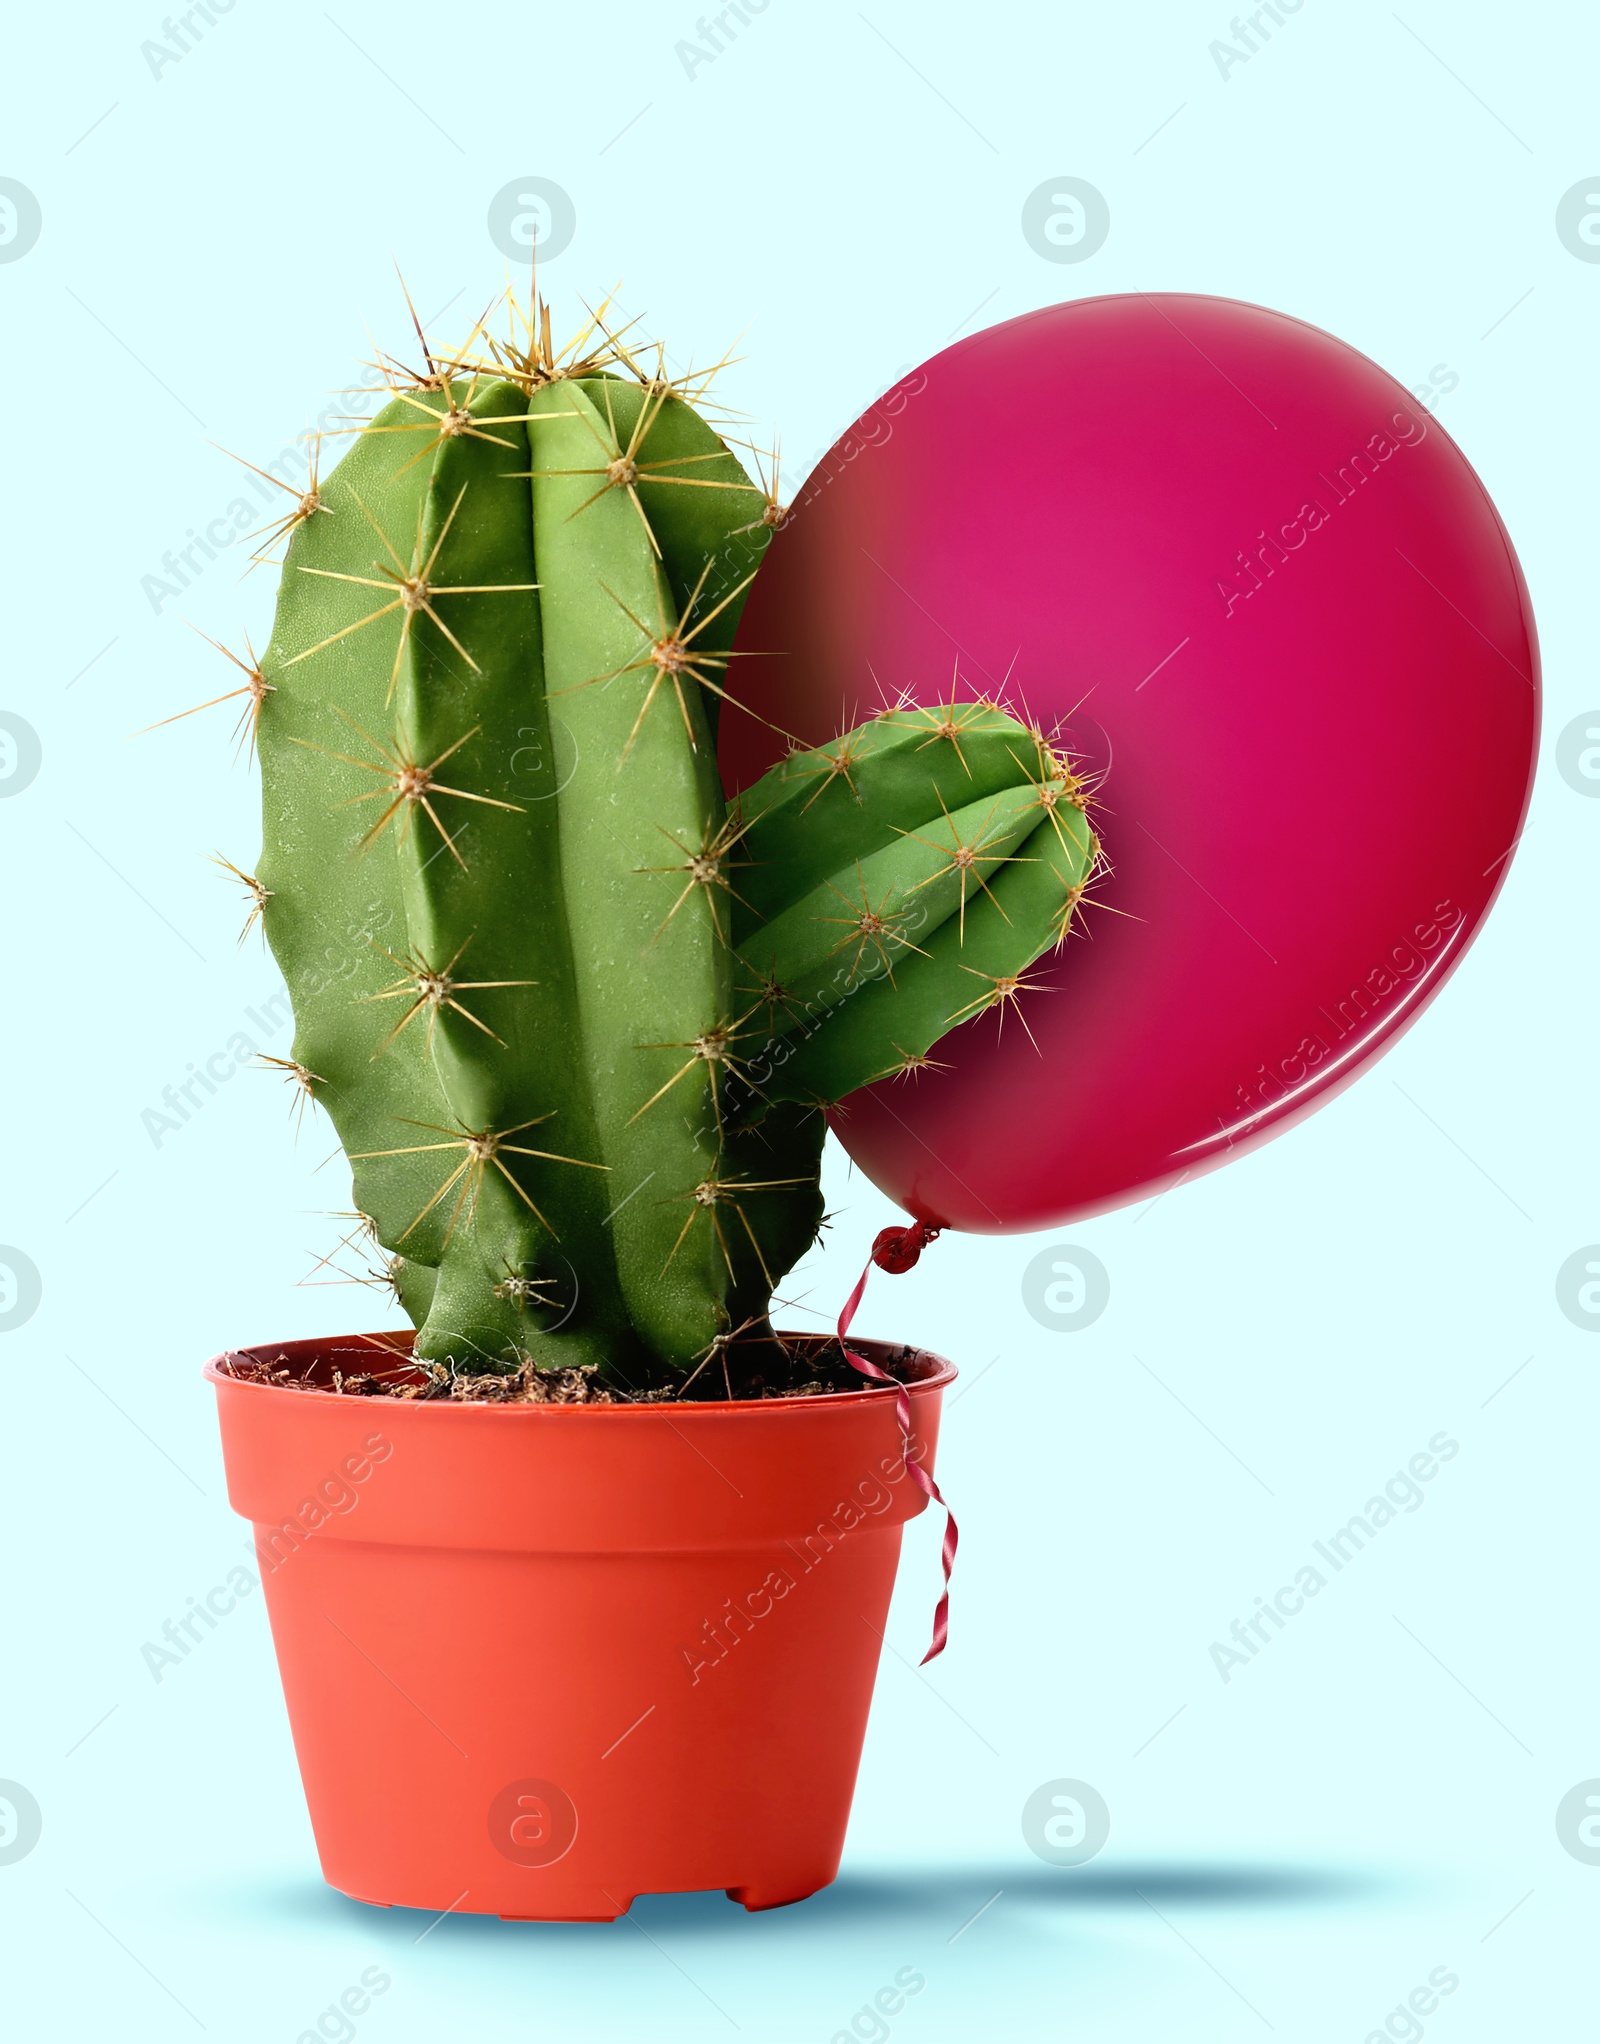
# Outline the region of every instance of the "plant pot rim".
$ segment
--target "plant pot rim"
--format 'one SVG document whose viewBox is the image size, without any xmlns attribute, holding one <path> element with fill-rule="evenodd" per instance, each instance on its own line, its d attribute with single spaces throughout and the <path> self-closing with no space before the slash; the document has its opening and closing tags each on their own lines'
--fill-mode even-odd
<svg viewBox="0 0 1600 2044">
<path fill-rule="evenodd" d="M 232 1392 L 334 1402 L 347 1409 L 362 1407 L 377 1412 L 472 1416 L 490 1414 L 516 1417 L 630 1415 L 636 1418 L 766 1413 L 778 1416 L 892 1399 L 900 1387 L 911 1393 L 945 1389 L 959 1374 L 955 1365 L 930 1350 L 873 1337 L 855 1337 L 850 1344 L 881 1364 L 885 1352 L 911 1353 L 920 1372 L 890 1385 L 871 1384 L 858 1389 L 765 1399 L 706 1399 L 609 1404 L 437 1399 L 429 1401 L 352 1397 L 319 1385 L 269 1383 L 240 1376 L 225 1366 L 236 1358 L 258 1363 L 295 1352 L 335 1350 L 348 1342 L 353 1353 L 372 1357 L 374 1336 L 344 1335 L 301 1337 L 285 1342 L 258 1342 L 224 1351 L 206 1362 L 201 1375 L 214 1385 L 227 1385 Z M 776 1330 L 782 1339 L 817 1339 L 794 1330 Z M 395 1329 L 376 1336 L 398 1360 L 402 1352 L 386 1346 Z"/>
</svg>

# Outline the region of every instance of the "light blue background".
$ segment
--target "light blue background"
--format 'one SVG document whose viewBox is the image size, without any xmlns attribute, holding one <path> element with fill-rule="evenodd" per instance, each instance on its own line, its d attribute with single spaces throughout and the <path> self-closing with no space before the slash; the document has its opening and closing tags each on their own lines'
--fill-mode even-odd
<svg viewBox="0 0 1600 2044">
<path fill-rule="evenodd" d="M 1593 108 L 1600 30 L 1590 10 L 1311 0 L 1224 81 L 1207 45 L 1230 32 L 1219 5 L 931 7 L 773 2 L 690 81 L 677 54 L 693 2 L 585 10 L 241 1 L 156 80 L 139 45 L 163 33 L 152 4 L 36 11 L 6 65 L 0 170 L 37 193 L 43 237 L 0 275 L 7 423 L 0 704 L 41 734 L 39 779 L 1 807 L 8 1147 L 0 1233 L 41 1268 L 43 1306 L 0 1344 L 5 1413 L 1 1766 L 43 1805 L 43 1841 L 0 1875 L 0 2011 L 15 2036 L 294 2040 L 371 1964 L 394 1980 L 357 2026 L 363 2044 L 440 2037 L 831 2039 L 904 1966 L 928 1983 L 892 2022 L 897 2044 L 982 2037 L 1364 2040 L 1438 1966 L 1461 1981 L 1424 2027 L 1443 2041 L 1568 2034 L 1590 2014 L 1599 1872 L 1561 1849 L 1556 1802 L 1599 1770 L 1592 1599 L 1597 1342 L 1557 1312 L 1555 1270 L 1600 1231 L 1594 1195 L 1595 804 L 1551 770 L 1556 734 L 1600 699 L 1593 659 L 1596 266 L 1573 259 L 1553 228 L 1560 195 L 1600 167 Z M 718 1897 L 648 1898 L 616 1926 L 561 1929 L 366 1911 L 320 1885 L 259 1600 L 249 1600 L 158 1686 L 139 1650 L 243 1556 L 198 1365 L 225 1344 L 371 1324 L 372 1294 L 300 1287 L 349 1192 L 325 1122 L 292 1136 L 278 1079 L 242 1074 L 156 1149 L 139 1118 L 278 984 L 207 853 L 254 861 L 256 792 L 220 709 L 141 738 L 128 735 L 229 685 L 199 631 L 265 641 L 273 577 L 226 556 L 157 617 L 140 579 L 238 493 L 227 449 L 271 459 L 379 342 L 407 352 L 397 260 L 421 309 L 455 332 L 504 282 L 484 221 L 494 192 L 534 173 L 573 195 L 578 235 L 546 276 L 563 318 L 613 285 L 681 360 L 709 361 L 745 333 L 726 397 L 781 429 L 793 479 L 877 391 L 957 334 L 1068 295 L 1167 287 L 1264 301 L 1334 330 L 1414 385 L 1442 363 L 1459 379 L 1437 408 L 1500 504 L 1534 592 L 1550 703 L 1532 821 L 1494 918 L 1436 1007 L 1356 1088 L 1289 1137 L 1161 1200 L 1071 1231 L 1111 1272 L 1110 1308 L 1082 1334 L 1050 1334 L 1023 1310 L 1020 1273 L 1049 1238 L 945 1240 L 911 1277 L 874 1280 L 860 1328 L 925 1341 L 962 1363 L 939 1470 L 963 1522 L 951 1651 L 918 1674 L 937 1574 L 934 1518 L 912 1529 L 841 1880 L 801 1908 L 750 1919 Z M 1461 1452 L 1326 1592 L 1225 1685 L 1207 1651 L 1441 1428 Z M 1021 1840 L 1024 1798 L 1058 1776 L 1090 1780 L 1112 1808 L 1110 1845 L 1084 1870 L 1045 1867 Z M 1110 239 L 1081 266 L 1042 261 L 1018 225 L 1027 194 L 1066 174 L 1106 194 Z M 788 1288 L 835 1312 L 889 1208 L 835 1157 L 829 1247 Z"/>
</svg>

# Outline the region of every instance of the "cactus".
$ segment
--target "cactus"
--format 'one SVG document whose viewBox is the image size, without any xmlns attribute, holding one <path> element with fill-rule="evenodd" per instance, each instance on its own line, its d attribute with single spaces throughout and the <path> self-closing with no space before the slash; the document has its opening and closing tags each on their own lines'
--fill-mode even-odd
<svg viewBox="0 0 1600 2044">
<path fill-rule="evenodd" d="M 247 885 L 294 1002 L 293 1075 L 332 1119 L 353 1167 L 356 1206 L 385 1250 L 421 1356 L 467 1373 L 578 1367 L 626 1388 L 684 1386 L 711 1355 L 768 1343 L 772 1289 L 817 1235 L 823 1109 L 872 1079 L 923 1069 L 941 1035 L 991 1008 L 1014 1007 L 1035 959 L 1065 936 L 1098 852 L 1081 784 L 1044 736 L 987 699 L 887 710 L 821 748 L 799 747 L 730 806 L 717 776 L 715 737 L 745 585 L 725 562 L 761 551 L 781 515 L 693 403 L 700 386 L 671 383 L 597 324 L 559 357 L 537 302 L 517 337 L 389 378 L 392 398 L 292 516 L 274 630 L 249 689 L 263 774 L 264 853 Z"/>
</svg>

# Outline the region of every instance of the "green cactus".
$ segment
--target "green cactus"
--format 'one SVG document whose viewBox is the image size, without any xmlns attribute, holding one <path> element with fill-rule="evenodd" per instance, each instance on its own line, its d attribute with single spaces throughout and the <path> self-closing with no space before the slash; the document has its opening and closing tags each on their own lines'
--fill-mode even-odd
<svg viewBox="0 0 1600 2044">
<path fill-rule="evenodd" d="M 293 515 L 274 630 L 251 689 L 263 772 L 264 852 L 250 888 L 295 1005 L 294 1073 L 332 1119 L 353 1166 L 356 1205 L 385 1249 L 421 1356 L 469 1373 L 578 1366 L 626 1387 L 682 1385 L 711 1354 L 768 1341 L 772 1289 L 816 1236 L 824 1107 L 871 1080 L 924 1066 L 937 1039 L 965 1019 L 1013 1003 L 1030 965 L 1066 932 L 1098 852 L 1078 780 L 1044 738 L 986 700 L 888 711 L 820 749 L 799 748 L 730 807 L 718 779 L 714 735 L 745 582 L 710 583 L 717 562 L 764 547 L 780 515 L 690 400 L 618 342 L 555 356 L 546 315 L 526 318 L 526 339 L 390 380 L 394 397 Z"/>
</svg>

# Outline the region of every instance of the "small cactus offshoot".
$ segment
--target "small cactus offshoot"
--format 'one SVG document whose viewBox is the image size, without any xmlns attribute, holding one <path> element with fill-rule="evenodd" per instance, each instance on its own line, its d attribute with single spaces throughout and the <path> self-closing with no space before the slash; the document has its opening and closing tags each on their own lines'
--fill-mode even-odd
<svg viewBox="0 0 1600 2044">
<path fill-rule="evenodd" d="M 987 698 L 893 707 L 818 747 L 801 746 L 730 804 L 716 770 L 716 725 L 739 709 L 730 649 L 749 580 L 782 518 L 773 470 L 754 483 L 703 412 L 705 375 L 675 381 L 600 315 L 561 349 L 536 298 L 498 339 L 479 326 L 465 348 L 410 371 L 383 357 L 391 399 L 275 528 L 287 544 L 273 637 L 240 692 L 263 768 L 264 853 L 243 885 L 288 983 L 297 1023 L 292 1055 L 276 1067 L 331 1117 L 352 1166 L 355 1206 L 416 1333 L 416 1355 L 462 1374 L 579 1369 L 626 1390 L 677 1388 L 717 1395 L 770 1347 L 772 1291 L 818 1233 L 824 1109 L 870 1081 L 931 1071 L 939 1038 L 988 1011 L 1016 1014 L 1041 954 L 1064 939 L 1099 856 L 1081 780 L 1050 738 Z"/>
</svg>

